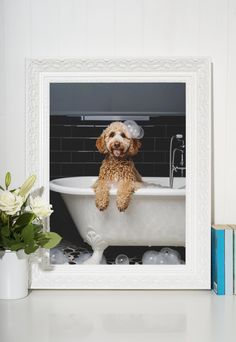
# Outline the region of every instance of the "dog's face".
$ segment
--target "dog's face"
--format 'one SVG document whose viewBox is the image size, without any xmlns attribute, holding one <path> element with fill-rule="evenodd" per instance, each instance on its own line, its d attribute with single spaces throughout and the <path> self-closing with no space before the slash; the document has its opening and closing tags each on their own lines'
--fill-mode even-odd
<svg viewBox="0 0 236 342">
<path fill-rule="evenodd" d="M 131 138 L 126 126 L 121 122 L 113 122 L 103 131 L 102 135 L 98 138 L 96 142 L 96 146 L 99 152 L 104 154 L 109 153 L 117 158 L 121 158 L 125 156 L 133 156 L 138 153 L 138 151 L 141 146 L 141 144 L 139 140 Z"/>
</svg>

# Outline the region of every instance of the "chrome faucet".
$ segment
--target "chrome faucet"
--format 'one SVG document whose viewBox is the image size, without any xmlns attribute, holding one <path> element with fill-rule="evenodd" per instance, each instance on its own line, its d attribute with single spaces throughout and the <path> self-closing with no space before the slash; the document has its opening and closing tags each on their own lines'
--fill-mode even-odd
<svg viewBox="0 0 236 342">
<path fill-rule="evenodd" d="M 177 134 L 173 136 L 172 135 L 170 142 L 169 161 L 169 184 L 170 188 L 173 188 L 174 174 L 175 171 L 176 173 L 179 169 L 181 172 L 181 177 L 185 176 L 184 175 L 184 170 L 186 169 L 184 166 L 184 157 L 185 145 L 182 134 Z M 176 166 L 175 164 L 175 160 L 176 152 L 179 152 L 180 154 L 180 166 Z M 173 149 L 173 141 L 176 140 L 179 142 L 179 147 Z"/>
</svg>

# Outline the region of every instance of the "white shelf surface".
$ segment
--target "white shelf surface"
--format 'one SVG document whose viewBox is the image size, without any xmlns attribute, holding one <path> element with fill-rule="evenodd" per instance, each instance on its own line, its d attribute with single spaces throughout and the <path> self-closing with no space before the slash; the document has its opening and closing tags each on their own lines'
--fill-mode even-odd
<svg viewBox="0 0 236 342">
<path fill-rule="evenodd" d="M 95 342 L 99 341 L 120 342 L 148 342 L 152 341 L 171 342 L 212 342 L 227 342 L 236 341 L 236 296 L 217 296 L 209 291 L 127 291 L 59 290 L 34 290 L 23 300 L 0 300 L 0 341 L 5 342 L 79 342 Z"/>
</svg>

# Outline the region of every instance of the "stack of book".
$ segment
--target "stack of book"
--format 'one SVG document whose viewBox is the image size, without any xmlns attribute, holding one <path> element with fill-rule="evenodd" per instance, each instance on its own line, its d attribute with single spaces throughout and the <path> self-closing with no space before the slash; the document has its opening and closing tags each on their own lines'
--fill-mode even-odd
<svg viewBox="0 0 236 342">
<path fill-rule="evenodd" d="M 213 225 L 211 229 L 211 247 L 212 269 L 211 286 L 215 293 L 219 295 L 227 295 L 236 294 L 236 225 Z"/>
</svg>

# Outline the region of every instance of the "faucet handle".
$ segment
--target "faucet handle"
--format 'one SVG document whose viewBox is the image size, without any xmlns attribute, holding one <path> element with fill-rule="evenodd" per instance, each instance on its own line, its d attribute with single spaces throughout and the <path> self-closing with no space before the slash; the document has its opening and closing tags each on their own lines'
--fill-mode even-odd
<svg viewBox="0 0 236 342">
<path fill-rule="evenodd" d="M 185 144 L 183 139 L 183 135 L 181 134 L 176 134 L 175 136 L 178 141 L 179 141 L 181 145 L 180 146 L 181 148 L 185 148 Z"/>
</svg>

